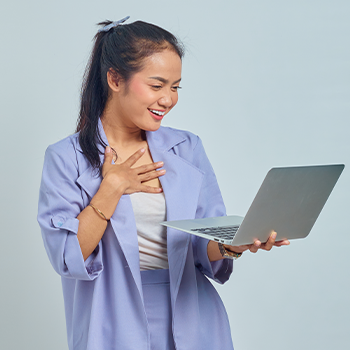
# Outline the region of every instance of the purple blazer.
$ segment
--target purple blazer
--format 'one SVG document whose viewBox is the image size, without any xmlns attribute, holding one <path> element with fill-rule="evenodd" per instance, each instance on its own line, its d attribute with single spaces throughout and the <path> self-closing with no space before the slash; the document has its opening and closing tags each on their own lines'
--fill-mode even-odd
<svg viewBox="0 0 350 350">
<path fill-rule="evenodd" d="M 150 350 L 150 338 L 144 305 L 140 272 L 137 233 L 133 211 L 129 195 L 122 196 L 101 240 L 95 250 L 85 262 L 77 239 L 79 221 L 76 216 L 87 206 L 99 187 L 101 179 L 92 169 L 83 154 L 78 141 L 78 133 L 50 146 L 46 151 L 40 190 L 38 218 L 47 254 L 54 268 L 61 276 L 64 298 L 69 350 Z M 178 350 L 233 350 L 228 318 L 221 299 L 207 277 L 221 283 L 227 281 L 232 271 L 232 260 L 210 262 L 207 255 L 207 240 L 168 227 L 167 238 L 174 340 Z M 154 162 L 164 161 L 164 168 L 168 171 L 160 179 L 165 194 L 168 220 L 199 218 L 225 215 L 225 209 L 216 178 L 199 138 L 188 132 L 165 127 L 161 127 L 158 131 L 145 133 Z M 103 141 L 108 144 L 101 122 L 98 123 Z"/>
</svg>

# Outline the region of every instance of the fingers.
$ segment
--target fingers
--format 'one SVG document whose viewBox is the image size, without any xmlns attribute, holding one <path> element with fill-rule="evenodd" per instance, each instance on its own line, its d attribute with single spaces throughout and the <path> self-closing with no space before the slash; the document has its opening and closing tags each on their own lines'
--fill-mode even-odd
<svg viewBox="0 0 350 350">
<path fill-rule="evenodd" d="M 158 178 L 166 173 L 166 170 L 164 169 L 157 171 L 151 171 L 144 174 L 139 175 L 139 178 L 141 183 L 144 182 L 157 178 Z"/>
<path fill-rule="evenodd" d="M 257 240 L 253 243 L 255 244 L 250 245 L 249 248 L 250 252 L 255 253 L 259 250 L 261 246 L 261 242 L 258 240 Z"/>
<path fill-rule="evenodd" d="M 161 160 L 160 162 L 154 163 L 149 164 L 140 166 L 133 169 L 139 174 L 145 174 L 153 171 L 163 166 L 164 164 Z"/>
<path fill-rule="evenodd" d="M 258 240 L 256 240 L 253 244 L 242 246 L 237 246 L 232 248 L 236 249 L 233 251 L 243 251 L 247 249 L 249 249 L 250 252 L 255 253 L 260 249 L 270 251 L 274 245 L 275 246 L 279 247 L 288 245 L 291 243 L 287 240 L 275 241 L 277 236 L 277 232 L 273 232 L 270 236 L 266 243 L 262 243 Z"/>
<path fill-rule="evenodd" d="M 269 238 L 265 244 L 263 245 L 262 249 L 269 251 L 271 250 L 275 243 L 275 240 L 277 236 L 277 232 L 272 232 Z"/>
<path fill-rule="evenodd" d="M 113 154 L 111 149 L 108 145 L 105 149 L 104 158 L 104 162 L 102 166 L 102 177 L 104 178 L 106 174 L 110 168 L 111 165 L 113 160 Z"/>
<path fill-rule="evenodd" d="M 165 174 L 165 170 L 162 170 L 158 172 L 155 172 L 155 170 L 163 166 L 165 164 L 161 161 L 159 162 L 153 163 L 145 165 L 144 165 L 134 168 L 137 174 L 141 174 L 140 178 L 141 182 L 147 181 L 158 177 Z M 144 147 L 136 152 L 126 160 L 123 164 L 129 167 L 131 167 L 136 163 L 138 159 L 140 159 L 145 152 L 145 151 Z"/>
<path fill-rule="evenodd" d="M 274 242 L 276 243 L 273 245 L 279 247 L 282 246 L 290 245 L 290 244 L 289 240 L 283 240 L 281 241 Z"/>
<path fill-rule="evenodd" d="M 111 164 L 113 159 L 113 154 L 111 149 L 108 145 L 105 149 L 104 160 L 104 164 Z"/>
<path fill-rule="evenodd" d="M 126 165 L 130 167 L 131 167 L 136 163 L 138 159 L 140 159 L 145 152 L 145 148 L 142 148 L 136 152 L 127 159 L 124 163 Z"/>
<path fill-rule="evenodd" d="M 272 232 L 270 236 L 266 243 L 262 244 L 259 240 L 256 240 L 251 246 L 249 249 L 252 253 L 256 253 L 259 249 L 270 251 L 274 245 L 276 245 L 275 239 L 276 239 L 277 234 L 276 232 Z"/>
<path fill-rule="evenodd" d="M 151 193 L 159 193 L 163 191 L 163 189 L 161 188 L 149 186 L 143 185 L 140 188 L 140 192 Z"/>
<path fill-rule="evenodd" d="M 253 245 L 252 243 L 249 247 L 250 252 L 255 253 L 260 249 L 270 251 L 274 245 L 275 246 L 277 247 L 286 246 L 290 244 L 291 243 L 287 240 L 275 241 L 277 236 L 277 234 L 276 232 L 272 232 L 270 236 L 266 243 L 263 244 L 258 240 L 255 241 Z"/>
</svg>

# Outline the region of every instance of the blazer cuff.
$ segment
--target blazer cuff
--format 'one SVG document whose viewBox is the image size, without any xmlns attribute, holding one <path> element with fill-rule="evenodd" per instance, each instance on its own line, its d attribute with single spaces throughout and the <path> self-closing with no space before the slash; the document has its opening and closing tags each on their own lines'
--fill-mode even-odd
<svg viewBox="0 0 350 350">
<path fill-rule="evenodd" d="M 229 259 L 224 259 L 212 262 L 209 259 L 207 251 L 207 247 L 210 240 L 200 237 L 195 237 L 196 241 L 195 247 L 196 251 L 195 253 L 196 259 L 199 263 L 199 269 L 207 276 L 212 279 L 221 284 L 225 283 L 229 278 L 232 272 L 233 268 L 233 260 Z"/>
<path fill-rule="evenodd" d="M 86 260 L 84 261 L 83 257 L 77 236 L 79 221 L 77 218 L 70 218 L 66 220 L 59 216 L 52 217 L 52 223 L 55 228 L 68 231 L 63 252 L 63 260 L 65 268 L 71 277 L 80 280 L 94 280 L 103 270 L 102 256 L 101 241 L 99 244 Z"/>
</svg>

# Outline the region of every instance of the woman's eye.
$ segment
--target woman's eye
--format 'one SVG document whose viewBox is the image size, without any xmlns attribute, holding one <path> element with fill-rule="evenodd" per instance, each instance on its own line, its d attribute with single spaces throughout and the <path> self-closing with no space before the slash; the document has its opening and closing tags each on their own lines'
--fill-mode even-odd
<svg viewBox="0 0 350 350">
<path fill-rule="evenodd" d="M 156 86 L 158 85 L 152 85 L 152 88 L 157 89 L 159 89 L 163 86 L 158 86 L 160 85 Z"/>
<path fill-rule="evenodd" d="M 176 90 L 183 88 L 179 86 L 175 86 L 171 88 L 176 91 L 178 91 Z"/>
</svg>

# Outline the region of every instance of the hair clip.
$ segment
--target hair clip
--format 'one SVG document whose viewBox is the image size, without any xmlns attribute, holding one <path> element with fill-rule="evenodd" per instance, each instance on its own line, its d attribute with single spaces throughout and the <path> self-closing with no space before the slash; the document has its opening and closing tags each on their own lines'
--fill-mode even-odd
<svg viewBox="0 0 350 350">
<path fill-rule="evenodd" d="M 110 23 L 110 24 L 103 27 L 98 30 L 98 33 L 103 32 L 107 32 L 111 29 L 118 26 L 123 23 L 130 18 L 130 16 L 126 16 L 126 17 L 120 20 Z"/>
</svg>

